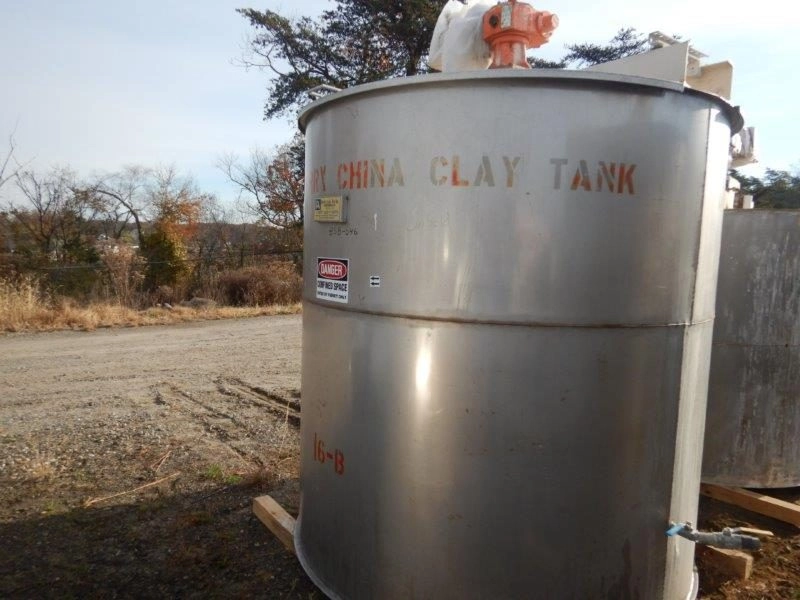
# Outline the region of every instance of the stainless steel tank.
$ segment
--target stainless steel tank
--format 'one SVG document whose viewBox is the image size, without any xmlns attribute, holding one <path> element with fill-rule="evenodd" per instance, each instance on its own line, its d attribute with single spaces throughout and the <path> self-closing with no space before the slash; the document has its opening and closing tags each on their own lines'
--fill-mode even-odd
<svg viewBox="0 0 800 600">
<path fill-rule="evenodd" d="M 765 488 L 800 486 L 800 210 L 735 210 L 725 212 L 714 333 L 702 478 L 706 482 L 726 485 Z"/>
<path fill-rule="evenodd" d="M 670 521 L 696 521 L 702 438 L 729 137 L 740 119 L 724 101 L 665 82 L 595 73 L 501 70 L 403 79 L 356 87 L 313 103 L 300 117 L 307 138 L 303 341 L 302 502 L 295 538 L 299 558 L 312 579 L 332 598 L 509 598 L 687 598 L 693 594 L 693 544 L 664 536 Z"/>
</svg>

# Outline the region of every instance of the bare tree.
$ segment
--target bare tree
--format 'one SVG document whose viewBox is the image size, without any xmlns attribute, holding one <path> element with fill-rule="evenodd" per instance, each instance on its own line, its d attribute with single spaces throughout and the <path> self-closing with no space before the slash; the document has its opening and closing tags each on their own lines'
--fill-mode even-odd
<svg viewBox="0 0 800 600">
<path fill-rule="evenodd" d="M 150 201 L 149 190 L 151 186 L 152 170 L 141 166 L 127 166 L 118 172 L 97 177 L 94 181 L 84 187 L 82 191 L 88 196 L 98 196 L 106 199 L 106 212 L 104 216 L 104 226 L 106 230 L 106 235 L 110 234 L 115 239 L 120 239 L 132 220 L 135 226 L 138 244 L 143 238 L 143 223 L 149 215 Z"/>
<path fill-rule="evenodd" d="M 76 193 L 75 174 L 67 168 L 55 168 L 43 176 L 31 171 L 23 170 L 16 175 L 17 186 L 25 199 L 24 204 L 9 204 L 10 212 L 18 228 L 22 230 L 32 242 L 39 254 L 52 257 L 61 262 L 66 262 L 72 259 L 81 259 L 93 241 L 95 233 L 93 229 L 98 215 L 102 212 L 103 206 L 96 198 Z"/>
<path fill-rule="evenodd" d="M 195 257 L 193 278 L 195 282 L 199 282 L 221 268 L 235 264 L 235 258 L 233 244 L 235 226 L 231 226 L 230 210 L 220 204 L 215 197 L 211 197 L 201 206 L 200 222 L 195 236 L 191 239 L 190 254 Z"/>
<path fill-rule="evenodd" d="M 270 155 L 259 149 L 252 150 L 248 162 L 242 163 L 236 155 L 230 154 L 219 159 L 218 166 L 233 184 L 238 187 L 239 198 L 245 200 L 253 212 L 273 226 L 283 229 L 301 228 L 303 221 L 304 177 L 304 141 L 299 133 L 290 143 L 280 146 Z"/>
<path fill-rule="evenodd" d="M 19 163 L 14 154 L 16 149 L 16 145 L 14 136 L 16 131 L 16 127 L 8 137 L 7 150 L 5 154 L 0 156 L 0 190 L 8 182 L 16 177 L 26 165 Z"/>
</svg>

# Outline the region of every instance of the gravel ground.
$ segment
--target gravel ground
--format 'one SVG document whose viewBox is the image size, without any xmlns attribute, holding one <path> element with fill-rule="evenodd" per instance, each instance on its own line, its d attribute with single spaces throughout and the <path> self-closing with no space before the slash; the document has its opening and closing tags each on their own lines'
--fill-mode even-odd
<svg viewBox="0 0 800 600">
<path fill-rule="evenodd" d="M 295 515 L 298 506 L 300 339 L 300 316 L 279 316 L 147 328 L 106 330 L 87 333 L 14 334 L 0 337 L 0 598 L 323 598 L 294 559 L 251 513 L 252 498 L 268 492 Z M 700 557 L 702 597 L 716 599 L 800 599 L 800 536 L 795 528 L 703 498 L 700 525 L 712 529 L 744 524 L 777 532 L 755 556 L 754 577 L 748 582 L 726 582 Z M 775 491 L 781 498 L 800 503 L 800 489 Z"/>
<path fill-rule="evenodd" d="M 322 598 L 295 560 L 251 514 L 252 497 L 270 492 L 292 512 L 298 501 L 298 437 L 296 413 L 299 403 L 300 316 L 195 323 L 178 326 L 5 336 L 0 339 L 0 598 L 165 597 Z"/>
</svg>

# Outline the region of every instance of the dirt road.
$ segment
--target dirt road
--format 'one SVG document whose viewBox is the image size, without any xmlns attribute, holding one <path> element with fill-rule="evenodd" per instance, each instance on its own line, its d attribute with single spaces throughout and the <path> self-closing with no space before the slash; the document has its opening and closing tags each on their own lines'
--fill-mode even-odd
<svg viewBox="0 0 800 600">
<path fill-rule="evenodd" d="M 270 490 L 292 509 L 297 504 L 300 316 L 283 316 L 233 321 L 204 322 L 178 326 L 0 337 L 0 541 L 0 597 L 319 597 L 296 563 L 250 514 L 251 498 Z M 161 479 L 161 483 L 133 491 Z"/>
</svg>

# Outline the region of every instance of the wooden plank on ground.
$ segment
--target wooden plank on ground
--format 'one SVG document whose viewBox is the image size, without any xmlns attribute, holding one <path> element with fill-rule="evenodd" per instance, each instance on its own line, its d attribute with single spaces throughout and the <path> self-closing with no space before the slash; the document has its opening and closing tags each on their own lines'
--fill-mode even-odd
<svg viewBox="0 0 800 600">
<path fill-rule="evenodd" d="M 752 573 L 753 563 L 753 556 L 748 553 L 736 550 L 714 548 L 714 547 L 703 546 L 698 548 L 698 552 L 704 566 L 712 569 L 718 573 L 725 579 L 730 579 L 745 580 L 749 579 Z"/>
<path fill-rule="evenodd" d="M 266 527 L 293 553 L 295 553 L 294 538 L 295 519 L 290 515 L 273 499 L 268 495 L 254 498 L 253 507 L 253 512 Z"/>
<path fill-rule="evenodd" d="M 740 488 L 732 488 L 708 484 L 701 484 L 701 494 L 745 509 L 763 515 L 800 527 L 800 506 L 759 493 Z"/>
</svg>

